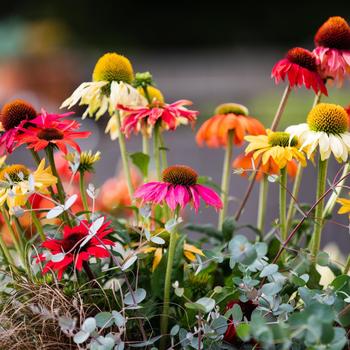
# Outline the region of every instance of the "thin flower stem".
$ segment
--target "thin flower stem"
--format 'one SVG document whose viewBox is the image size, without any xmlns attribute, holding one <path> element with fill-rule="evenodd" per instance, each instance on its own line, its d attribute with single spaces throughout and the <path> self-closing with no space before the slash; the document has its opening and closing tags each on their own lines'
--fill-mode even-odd
<svg viewBox="0 0 350 350">
<path fill-rule="evenodd" d="M 156 173 L 157 179 L 159 182 L 161 179 L 161 173 L 160 154 L 160 127 L 158 123 L 156 123 L 156 124 L 154 128 L 153 142 L 154 140 L 153 147 L 153 152 L 155 165 L 156 169 Z"/>
<path fill-rule="evenodd" d="M 221 230 L 224 221 L 227 213 L 228 205 L 229 192 L 230 188 L 231 170 L 231 165 L 233 149 L 233 144 L 234 130 L 228 130 L 227 141 L 225 156 L 223 166 L 222 178 L 221 189 L 221 199 L 223 203 L 223 208 L 219 213 L 218 230 Z"/>
<path fill-rule="evenodd" d="M 64 205 L 65 201 L 65 193 L 60 176 L 59 176 L 55 163 L 53 149 L 51 146 L 47 146 L 45 150 L 51 168 L 52 174 L 56 177 L 57 181 L 56 188 L 57 186 L 57 191 L 59 200 L 62 205 Z M 62 214 L 63 219 L 66 221 L 69 226 L 72 226 L 68 215 L 65 210 Z"/>
<path fill-rule="evenodd" d="M 344 179 L 334 190 L 332 194 L 326 204 L 322 216 L 324 220 L 328 215 L 330 215 L 331 214 L 338 199 L 343 189 L 343 186 L 345 182 L 345 177 Z M 350 172 L 350 163 L 346 163 L 345 165 L 341 176 L 342 178 Z"/>
<path fill-rule="evenodd" d="M 24 267 L 26 267 L 24 255 L 24 252 L 20 245 L 17 236 L 16 238 L 16 234 L 11 224 L 5 208 L 3 205 L 1 208 L 1 213 L 8 229 L 16 251 Z"/>
<path fill-rule="evenodd" d="M 287 190 L 286 192 L 287 184 L 287 174 L 286 167 L 285 167 L 281 169 L 280 170 L 280 191 L 279 198 L 280 204 L 279 202 L 280 208 L 280 225 L 281 237 L 284 242 L 287 238 L 287 234 L 286 217 L 286 206 Z"/>
<path fill-rule="evenodd" d="M 167 156 L 167 150 L 166 148 L 164 139 L 163 134 L 162 132 L 159 133 L 160 147 L 162 149 L 160 149 L 162 165 L 162 169 L 164 169 L 168 167 Z"/>
<path fill-rule="evenodd" d="M 288 85 L 285 89 L 283 94 L 279 105 L 277 110 L 270 128 L 272 131 L 276 131 L 280 121 L 285 109 L 291 91 L 291 87 Z M 249 184 L 245 194 L 241 202 L 240 206 L 235 214 L 235 220 L 238 221 L 240 217 L 249 198 L 255 183 L 257 175 L 257 171 L 256 170 Z M 261 160 L 257 166 L 257 170 L 258 169 L 261 163 Z"/>
<path fill-rule="evenodd" d="M 86 194 L 86 192 L 84 177 L 84 173 L 83 171 L 79 171 L 79 187 L 83 205 L 86 217 L 89 222 L 90 218 L 89 207 Z"/>
<path fill-rule="evenodd" d="M 145 122 L 144 125 L 144 129 L 145 129 L 142 133 L 142 147 L 143 153 L 149 156 L 150 156 L 150 147 L 149 143 L 150 139 L 149 135 L 147 133 L 147 122 Z M 153 103 L 152 102 L 152 101 L 147 88 L 148 87 L 144 86 L 142 88 L 144 92 L 146 98 L 149 104 Z M 146 183 L 148 179 L 147 180 L 147 176 L 144 177 L 144 182 Z"/>
<path fill-rule="evenodd" d="M 30 211 L 32 220 L 37 232 L 39 235 L 42 241 L 46 241 L 46 237 L 44 233 L 43 228 L 40 221 L 36 215 L 36 214 L 31 205 L 29 201 L 27 201 L 26 206 L 26 208 Z"/>
<path fill-rule="evenodd" d="M 350 172 L 348 174 L 341 178 L 334 184 L 327 189 L 322 195 L 311 207 L 304 215 L 303 217 L 290 233 L 287 238 L 283 243 L 281 247 L 272 262 L 274 264 L 278 261 L 282 254 L 285 249 L 294 236 L 298 231 L 304 222 L 313 212 L 316 206 L 332 191 L 333 191 L 336 186 L 342 181 L 350 176 Z"/>
<path fill-rule="evenodd" d="M 347 259 L 344 269 L 343 274 L 347 275 L 349 273 L 350 267 L 350 253 L 347 258 Z"/>
<path fill-rule="evenodd" d="M 268 192 L 269 185 L 266 174 L 264 174 L 262 179 L 260 183 L 259 196 L 258 213 L 257 224 L 257 228 L 261 231 L 262 235 L 264 233 L 265 223 L 265 218 L 266 212 Z"/>
<path fill-rule="evenodd" d="M 297 204 L 297 199 L 299 192 L 302 178 L 303 168 L 299 162 L 298 166 L 296 176 L 294 180 L 294 186 L 293 184 L 292 194 L 289 205 L 287 217 L 287 223 L 286 225 L 288 230 L 292 222 L 296 209 L 295 205 Z"/>
<path fill-rule="evenodd" d="M 39 154 L 31 148 L 30 151 L 37 166 L 39 165 L 41 160 Z"/>
<path fill-rule="evenodd" d="M 320 247 L 322 230 L 323 224 L 323 217 L 324 197 L 318 204 L 315 208 L 315 216 L 314 231 L 312 237 L 312 241 L 311 252 L 314 264 Z M 325 192 L 327 175 L 328 160 L 322 160 L 319 157 L 318 164 L 318 171 L 316 196 L 316 200 L 322 197 L 323 193 Z"/>
<path fill-rule="evenodd" d="M 1 233 L 0 236 L 0 244 L 1 250 L 8 265 L 10 265 L 17 270 L 17 269 L 14 262 L 10 252 L 9 251 L 7 246 L 3 239 Z"/>
<path fill-rule="evenodd" d="M 25 231 L 22 226 L 19 220 L 15 215 L 13 219 L 13 220 L 15 223 L 15 225 L 17 233 L 18 240 L 22 251 L 24 251 L 25 244 L 23 238 L 25 234 Z"/>
<path fill-rule="evenodd" d="M 293 196 L 290 201 L 287 218 L 287 229 L 290 227 L 291 223 L 295 214 L 296 210 L 295 203 L 296 205 L 296 200 L 294 200 L 298 198 L 303 172 L 303 168 L 299 162 L 296 176 L 294 182 L 293 191 L 292 189 Z M 312 107 L 313 108 L 318 104 L 320 103 L 322 94 L 320 90 L 315 96 Z"/>
<path fill-rule="evenodd" d="M 133 195 L 134 191 L 132 182 L 131 173 L 130 169 L 128 156 L 126 146 L 125 137 L 121 130 L 121 120 L 119 111 L 118 110 L 114 113 L 116 113 L 116 119 L 118 134 L 118 138 L 120 150 L 124 172 L 127 183 L 128 190 L 130 198 L 133 202 Z"/>
<path fill-rule="evenodd" d="M 164 335 L 166 335 L 168 330 L 169 312 L 170 304 L 170 297 L 171 281 L 173 266 L 175 251 L 177 239 L 176 238 L 177 234 L 173 231 L 170 235 L 170 240 L 168 250 L 168 255 L 166 271 L 165 278 L 164 291 L 163 310 L 161 318 L 161 333 L 163 336 L 161 343 L 160 349 L 165 349 L 165 343 L 166 339 L 165 339 Z M 179 211 L 179 208 L 177 208 L 174 214 L 174 218 L 177 219 Z"/>
</svg>

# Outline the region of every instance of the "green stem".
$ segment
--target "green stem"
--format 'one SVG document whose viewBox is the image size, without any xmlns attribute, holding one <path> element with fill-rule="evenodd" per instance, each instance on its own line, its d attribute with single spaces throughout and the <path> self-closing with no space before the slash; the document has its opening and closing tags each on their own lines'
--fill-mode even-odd
<svg viewBox="0 0 350 350">
<path fill-rule="evenodd" d="M 350 171 L 350 163 L 346 163 L 344 167 L 342 174 L 340 178 L 344 178 L 338 185 L 335 189 L 334 187 L 332 194 L 326 204 L 322 216 L 324 220 L 328 215 L 330 215 L 331 214 L 338 199 L 342 192 L 343 188 L 343 186 L 346 180 L 346 176 Z"/>
<path fill-rule="evenodd" d="M 350 268 L 350 256 L 349 254 L 344 268 L 344 272 L 343 272 L 346 276 L 349 272 Z"/>
<path fill-rule="evenodd" d="M 160 181 L 161 179 L 161 173 L 160 154 L 160 127 L 158 123 L 157 122 L 154 128 L 153 142 L 154 140 L 153 148 L 153 152 L 156 170 L 156 172 L 157 180 Z"/>
<path fill-rule="evenodd" d="M 56 178 L 57 179 L 57 183 L 56 184 L 58 197 L 61 204 L 64 205 L 66 196 L 65 193 L 60 176 L 59 175 L 55 164 L 53 148 L 51 146 L 47 146 L 45 150 L 47 157 L 48 158 L 52 173 Z M 65 210 L 62 214 L 64 221 L 66 221 L 69 226 L 71 226 L 71 223 L 68 215 L 66 211 Z"/>
<path fill-rule="evenodd" d="M 46 237 L 44 233 L 43 228 L 40 221 L 37 216 L 30 203 L 27 200 L 26 207 L 29 211 L 30 211 L 32 220 L 38 234 L 43 242 L 46 240 Z"/>
<path fill-rule="evenodd" d="M 286 208 L 287 188 L 287 174 L 286 167 L 282 168 L 284 169 L 280 169 L 280 193 L 279 197 L 280 203 L 280 224 L 281 236 L 283 243 L 287 238 L 286 215 Z"/>
<path fill-rule="evenodd" d="M 89 222 L 90 219 L 89 207 L 86 194 L 86 192 L 84 177 L 84 173 L 83 171 L 79 171 L 79 184 L 80 192 L 84 209 L 84 210 L 86 213 L 86 217 Z"/>
<path fill-rule="evenodd" d="M 122 160 L 123 168 L 127 184 L 129 195 L 132 202 L 133 202 L 133 195 L 134 191 L 132 181 L 131 174 L 126 146 L 125 137 L 123 133 L 121 131 L 121 122 L 120 115 L 119 111 L 116 111 L 116 118 L 118 133 L 118 138 L 121 156 Z"/>
<path fill-rule="evenodd" d="M 291 224 L 293 219 L 296 211 L 296 203 L 298 196 L 300 188 L 302 178 L 303 168 L 299 162 L 296 175 L 294 182 L 292 193 L 292 196 L 290 200 L 287 217 L 287 232 Z"/>
<path fill-rule="evenodd" d="M 24 252 L 21 248 L 21 247 L 16 236 L 16 234 L 11 224 L 8 216 L 4 206 L 2 206 L 1 211 L 3 218 L 8 229 L 16 251 L 24 267 L 26 267 L 25 261 Z"/>
<path fill-rule="evenodd" d="M 257 227 L 261 232 L 262 233 L 264 232 L 265 224 L 266 209 L 267 205 L 267 200 L 269 184 L 267 178 L 268 176 L 264 174 L 260 184 L 259 195 L 258 214 L 257 223 Z"/>
<path fill-rule="evenodd" d="M 222 178 L 221 189 L 221 199 L 223 203 L 223 207 L 219 214 L 218 229 L 221 230 L 224 221 L 227 213 L 228 202 L 230 186 L 231 172 L 231 165 L 233 149 L 233 142 L 234 130 L 229 130 L 228 132 L 225 156 L 223 166 Z"/>
<path fill-rule="evenodd" d="M 16 217 L 13 218 L 13 219 L 15 223 L 17 234 L 18 240 L 22 251 L 24 251 L 25 244 L 24 241 L 25 230 L 23 228 L 18 218 Z"/>
<path fill-rule="evenodd" d="M 324 197 L 318 204 L 315 209 L 314 227 L 314 231 L 312 237 L 312 241 L 311 252 L 314 264 L 316 262 L 316 258 L 320 247 L 322 230 L 323 222 L 322 215 L 323 217 Z M 318 164 L 317 186 L 316 197 L 316 201 L 320 199 L 323 195 L 326 189 L 326 182 L 327 174 L 328 160 L 324 160 L 322 161 L 319 157 Z"/>
<path fill-rule="evenodd" d="M 160 148 L 162 149 L 160 150 L 161 156 L 162 165 L 162 169 L 166 169 L 168 167 L 167 156 L 167 150 L 166 148 L 164 139 L 163 134 L 161 131 L 159 134 Z"/>
<path fill-rule="evenodd" d="M 37 166 L 39 165 L 41 160 L 40 157 L 36 151 L 34 151 L 31 147 L 30 151 Z"/>
<path fill-rule="evenodd" d="M 171 232 L 170 236 L 170 240 L 168 250 L 168 255 L 166 271 L 165 278 L 164 291 L 163 310 L 161 318 L 161 333 L 163 336 L 160 348 L 164 350 L 165 346 L 166 338 L 164 337 L 168 331 L 169 312 L 170 304 L 170 297 L 171 281 L 173 266 L 175 251 L 177 239 L 177 235 L 176 232 Z M 175 220 L 178 216 L 179 208 L 177 208 L 174 214 Z"/>
<path fill-rule="evenodd" d="M 17 267 L 16 269 L 15 264 L 11 255 L 6 244 L 3 239 L 1 233 L 0 235 L 0 246 L 5 259 L 7 263 L 8 264 L 13 266 L 17 271 Z"/>
</svg>

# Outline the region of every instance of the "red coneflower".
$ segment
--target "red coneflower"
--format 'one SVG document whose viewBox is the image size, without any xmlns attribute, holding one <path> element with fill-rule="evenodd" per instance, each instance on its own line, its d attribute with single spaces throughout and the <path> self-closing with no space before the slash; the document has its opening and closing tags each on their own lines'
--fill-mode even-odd
<svg viewBox="0 0 350 350">
<path fill-rule="evenodd" d="M 272 70 L 271 77 L 275 79 L 275 83 L 278 84 L 281 80 L 284 81 L 287 77 L 290 87 L 298 86 L 297 87 L 305 86 L 308 89 L 312 88 L 316 94 L 320 91 L 327 96 L 328 94 L 324 83 L 318 71 L 317 57 L 311 52 L 303 48 L 296 47 L 289 50 L 285 58 L 276 63 Z"/>
<path fill-rule="evenodd" d="M 0 132 L 2 128 L 3 133 L 0 138 L 0 154 L 2 155 L 5 153 L 12 153 L 15 147 L 15 140 L 16 136 L 19 131 L 19 127 L 21 126 L 25 127 L 26 121 L 32 120 L 37 117 L 37 112 L 31 104 L 25 101 L 20 99 L 16 99 L 4 105 L 0 113 L 0 121 L 1 123 Z"/>
<path fill-rule="evenodd" d="M 320 27 L 315 36 L 314 42 L 315 40 L 316 49 L 313 51 L 320 61 L 321 69 L 324 78 L 330 78 L 336 80 L 341 85 L 345 75 L 350 74 L 350 27 L 344 18 L 336 16 L 338 17 L 331 17 Z"/>
<path fill-rule="evenodd" d="M 45 274 L 51 271 L 57 271 L 57 275 L 58 279 L 61 279 L 63 274 L 69 266 L 73 264 L 74 268 L 81 272 L 83 267 L 83 263 L 88 261 L 91 257 L 100 258 L 105 258 L 110 256 L 108 249 L 104 246 L 113 246 L 114 242 L 104 237 L 114 231 L 109 226 L 111 222 L 106 222 L 97 230 L 96 234 L 89 239 L 84 245 L 82 244 L 89 235 L 90 234 L 89 230 L 92 224 L 84 220 L 77 226 L 72 228 L 66 225 L 63 230 L 63 239 L 49 239 L 42 243 L 42 247 L 48 249 L 52 256 L 63 253 L 64 257 L 60 261 L 56 262 L 46 258 L 44 254 L 39 255 L 36 261 L 47 261 L 42 273 Z"/>
<path fill-rule="evenodd" d="M 23 133 L 19 136 L 16 137 L 17 147 L 23 144 L 27 144 L 27 147 L 35 150 L 33 151 L 39 151 L 44 149 L 50 145 L 54 146 L 60 149 L 63 153 L 67 154 L 67 145 L 72 147 L 80 153 L 80 147 L 74 140 L 78 138 L 86 138 L 90 136 L 92 132 L 83 132 L 75 131 L 80 128 L 80 124 L 76 121 L 64 119 L 63 118 L 72 113 L 68 113 L 59 115 L 57 114 L 49 114 L 44 110 L 41 114 L 31 121 L 31 125 L 27 128 L 19 128 Z"/>
</svg>

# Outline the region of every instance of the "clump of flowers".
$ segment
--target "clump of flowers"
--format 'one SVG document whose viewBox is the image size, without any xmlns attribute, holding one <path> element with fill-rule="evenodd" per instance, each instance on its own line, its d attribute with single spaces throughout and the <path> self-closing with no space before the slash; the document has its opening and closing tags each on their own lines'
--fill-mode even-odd
<svg viewBox="0 0 350 350">
<path fill-rule="evenodd" d="M 266 128 L 258 119 L 251 117 L 247 107 L 231 102 L 217 106 L 213 116 L 200 125 L 194 138 L 198 144 L 219 149 L 214 151 L 223 156 L 221 186 L 215 183 L 216 178 L 201 176 L 189 165 L 168 165 L 167 152 L 172 148 L 165 144 L 164 134 L 177 131 L 179 125 L 197 123 L 198 111 L 186 108 L 191 104 L 187 99 L 167 104 L 164 92 L 157 88 L 150 72 L 136 73 L 129 59 L 116 53 L 107 53 L 98 59 L 92 73 L 92 81 L 81 84 L 62 105 L 69 108 L 79 104 L 87 106 L 84 116 L 99 118 L 108 113 L 108 130 L 113 140 L 117 139 L 122 168 L 116 175 L 103 173 L 108 180 L 99 188 L 94 183 L 94 173 L 101 171 L 101 151 L 80 149 L 79 140 L 91 137 L 91 132 L 80 131 L 80 123 L 69 114 L 38 113 L 27 101 L 15 100 L 3 106 L 1 114 L 0 163 L 0 349 L 71 348 L 102 350 L 138 348 L 167 349 L 321 349 L 342 350 L 349 346 L 350 258 L 339 259 L 328 249 L 321 249 L 325 224 L 337 224 L 337 234 L 348 232 L 348 225 L 337 221 L 336 210 L 341 214 L 350 214 L 350 200 L 342 192 L 350 175 L 349 155 L 350 149 L 349 110 L 332 103 L 321 103 L 322 95 L 327 95 L 326 83 L 330 78 L 340 81 L 348 73 L 347 50 L 348 26 L 344 19 L 336 17 L 328 20 L 316 34 L 316 49 L 312 52 L 299 47 L 289 50 L 286 57 L 276 64 L 272 73 L 276 83 L 288 82 L 271 125 Z M 314 102 L 303 124 L 288 126 L 284 132 L 278 128 L 293 87 L 304 87 L 315 92 Z M 307 185 L 315 189 L 315 198 L 306 198 L 304 204 L 299 197 L 305 167 L 315 176 Z M 27 152 L 33 159 L 35 166 L 9 162 L 8 153 Z M 125 141 L 134 132 L 142 135 L 142 148 L 131 154 Z M 328 170 L 328 161 L 333 155 L 341 167 L 333 178 Z M 247 206 L 251 195 L 255 197 L 254 180 L 260 180 L 256 205 Z M 245 152 L 233 160 L 234 146 L 244 146 Z M 245 181 L 248 185 L 241 200 L 237 198 Z M 210 215 L 217 215 L 217 222 L 213 223 Z M 235 174 L 249 175 L 242 179 Z"/>
</svg>

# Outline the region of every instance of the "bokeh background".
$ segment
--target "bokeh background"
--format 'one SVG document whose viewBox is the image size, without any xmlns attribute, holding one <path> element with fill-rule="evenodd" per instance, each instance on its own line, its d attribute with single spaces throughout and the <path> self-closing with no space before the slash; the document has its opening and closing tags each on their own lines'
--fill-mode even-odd
<svg viewBox="0 0 350 350">
<path fill-rule="evenodd" d="M 218 1 L 212 2 L 180 1 L 158 4 L 152 1 L 146 2 L 41 0 L 37 1 L 14 1 L 3 3 L 0 13 L 0 106 L 11 99 L 20 97 L 29 100 L 36 108 L 56 112 L 60 104 L 83 81 L 90 81 L 93 67 L 99 56 L 108 51 L 115 51 L 129 57 L 136 71 L 150 71 L 169 103 L 181 98 L 192 99 L 195 108 L 201 112 L 196 128 L 212 113 L 216 105 L 225 102 L 237 102 L 247 105 L 251 115 L 260 119 L 266 126 L 270 124 L 285 86 L 276 87 L 270 77 L 271 67 L 290 47 L 301 46 L 313 50 L 313 37 L 317 29 L 329 16 L 340 15 L 350 20 L 350 1 L 335 1 L 326 4 L 319 1 L 297 2 L 247 2 L 243 3 Z M 197 147 L 194 140 L 194 133 L 189 127 L 181 127 L 175 132 L 165 134 L 170 164 L 178 163 L 187 164 L 219 183 L 224 151 Z M 104 154 L 97 166 L 94 183 L 98 186 L 119 171 L 119 152 L 117 143 L 111 141 L 104 131 L 107 117 L 97 124 L 91 120 L 83 120 L 83 129 L 93 130 L 94 136 L 80 144 L 86 149 L 101 150 Z M 292 94 L 280 127 L 304 121 L 313 101 L 313 93 L 302 89 Z M 336 240 L 345 254 L 349 252 L 349 230 L 328 223 L 323 244 Z M 315 194 L 315 168 L 310 164 L 306 171 L 301 191 L 301 201 L 313 201 Z M 232 215 L 248 184 L 247 179 L 233 174 L 231 190 L 232 199 L 230 211 Z M 342 89 L 331 88 L 328 101 L 345 105 L 350 105 L 350 87 L 348 82 Z M 267 223 L 271 222 L 278 214 L 278 184 L 271 184 L 267 213 Z M 241 219 L 242 223 L 255 223 L 256 217 L 258 187 L 256 186 Z M 216 214 L 210 209 L 203 209 L 199 216 L 192 216 L 193 221 L 216 222 Z M 130 152 L 140 150 L 140 138 L 132 136 L 127 145 Z M 11 157 L 13 161 L 31 162 L 24 150 Z M 333 161 L 328 174 L 331 181 L 340 166 Z M 349 218 L 344 216 L 333 219 L 346 224 Z M 234 149 L 235 157 L 244 149 Z M 81 115 L 82 110 L 76 109 L 76 116 Z"/>
</svg>

